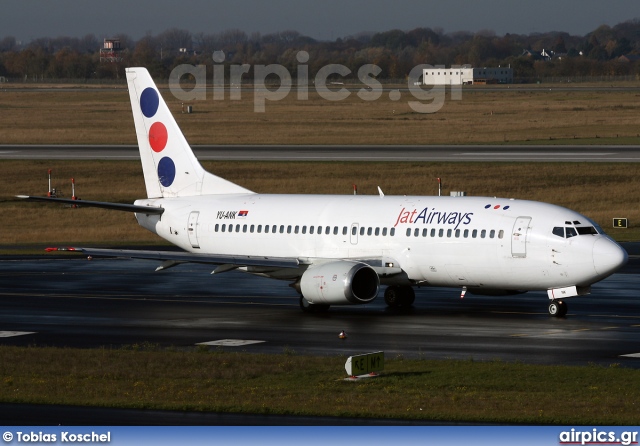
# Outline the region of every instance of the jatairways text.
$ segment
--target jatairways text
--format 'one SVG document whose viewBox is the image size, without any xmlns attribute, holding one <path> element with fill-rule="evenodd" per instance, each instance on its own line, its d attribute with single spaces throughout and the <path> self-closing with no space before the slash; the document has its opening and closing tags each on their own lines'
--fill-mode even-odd
<svg viewBox="0 0 640 446">
<path fill-rule="evenodd" d="M 455 225 L 453 229 L 458 229 L 460 224 L 467 225 L 471 223 L 471 218 L 474 214 L 469 212 L 465 213 L 461 212 L 444 212 L 438 211 L 434 208 L 430 209 L 427 207 L 419 212 L 417 209 L 409 210 L 403 208 L 398 215 L 396 222 L 394 225 L 395 228 L 398 224 L 417 224 L 421 222 L 425 224 Z"/>
</svg>

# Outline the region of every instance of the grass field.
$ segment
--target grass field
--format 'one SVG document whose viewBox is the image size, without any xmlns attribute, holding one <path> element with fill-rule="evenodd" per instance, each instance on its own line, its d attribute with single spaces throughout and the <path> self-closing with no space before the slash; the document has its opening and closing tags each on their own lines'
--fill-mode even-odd
<svg viewBox="0 0 640 446">
<path fill-rule="evenodd" d="M 0 346 L 0 402 L 83 405 L 89 406 L 269 414 L 313 415 L 413 419 L 420 420 L 499 423 L 578 425 L 637 425 L 640 418 L 640 408 L 637 403 L 640 387 L 640 371 L 620 368 L 615 363 L 608 367 L 540 366 L 499 362 L 408 360 L 399 357 L 385 359 L 385 370 L 380 378 L 345 383 L 344 356 L 318 357 L 301 356 L 290 350 L 278 355 L 227 353 L 206 348 L 189 352 L 158 350 L 152 346 L 132 346 L 126 349 L 96 349 L 90 350 Z"/>
<path fill-rule="evenodd" d="M 240 101 L 229 99 L 214 101 L 210 91 L 206 100 L 192 102 L 194 114 L 182 114 L 182 104 L 166 89 L 163 94 L 191 144 L 395 144 L 547 143 L 556 141 L 595 144 L 640 144 L 640 88 L 634 83 L 625 86 L 632 90 L 622 90 L 601 85 L 593 89 L 579 87 L 566 89 L 547 88 L 527 89 L 507 86 L 497 91 L 493 88 L 463 89 L 462 100 L 451 100 L 448 92 L 442 110 L 432 114 L 416 113 L 409 106 L 407 101 L 416 100 L 405 90 L 400 101 L 392 101 L 386 92 L 377 101 L 363 102 L 354 91 L 346 100 L 332 102 L 324 99 L 311 89 L 308 100 L 298 100 L 294 91 L 282 101 L 266 102 L 266 113 L 254 113 L 254 90 L 242 90 Z M 122 87 L 93 90 L 57 91 L 32 89 L 18 90 L 11 88 L 0 90 L 0 144 L 136 144 L 127 91 Z"/>
</svg>

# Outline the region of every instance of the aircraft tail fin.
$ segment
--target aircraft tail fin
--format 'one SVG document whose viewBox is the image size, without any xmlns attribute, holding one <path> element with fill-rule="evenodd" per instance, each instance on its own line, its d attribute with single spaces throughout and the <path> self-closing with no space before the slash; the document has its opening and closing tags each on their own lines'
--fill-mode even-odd
<svg viewBox="0 0 640 446">
<path fill-rule="evenodd" d="M 148 198 L 191 196 L 211 194 L 242 194 L 253 192 L 208 172 L 201 166 L 158 90 L 146 68 L 127 68 L 126 73 L 132 109 Z"/>
</svg>

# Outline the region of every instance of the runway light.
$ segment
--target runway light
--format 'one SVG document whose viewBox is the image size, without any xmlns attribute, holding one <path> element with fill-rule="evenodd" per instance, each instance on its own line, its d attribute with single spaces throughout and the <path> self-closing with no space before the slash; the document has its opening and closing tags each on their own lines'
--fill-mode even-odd
<svg viewBox="0 0 640 446">
<path fill-rule="evenodd" d="M 340 332 L 339 337 L 341 339 L 346 339 L 347 337 L 346 333 L 344 330 Z"/>
</svg>

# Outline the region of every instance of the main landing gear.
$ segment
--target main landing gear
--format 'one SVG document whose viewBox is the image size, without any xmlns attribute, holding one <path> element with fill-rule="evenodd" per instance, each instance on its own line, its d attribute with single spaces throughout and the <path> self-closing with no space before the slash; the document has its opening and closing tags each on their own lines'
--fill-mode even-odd
<svg viewBox="0 0 640 446">
<path fill-rule="evenodd" d="M 389 307 L 395 308 L 396 307 L 408 307 L 412 305 L 415 300 L 415 292 L 411 286 L 390 286 L 385 290 L 384 297 L 385 301 Z"/>
<path fill-rule="evenodd" d="M 561 300 L 553 299 L 550 303 L 548 309 L 550 315 L 557 317 L 562 317 L 566 316 L 568 309 L 567 305 Z"/>
</svg>

